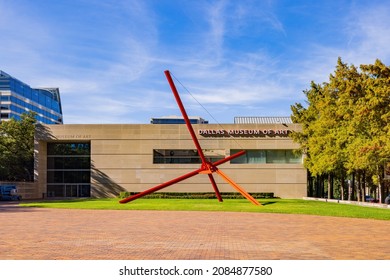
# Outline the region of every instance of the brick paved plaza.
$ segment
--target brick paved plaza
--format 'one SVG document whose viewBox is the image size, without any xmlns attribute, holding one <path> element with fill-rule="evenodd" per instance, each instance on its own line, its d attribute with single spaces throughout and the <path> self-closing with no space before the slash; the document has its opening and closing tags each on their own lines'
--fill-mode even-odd
<svg viewBox="0 0 390 280">
<path fill-rule="evenodd" d="M 101 210 L 77 210 L 30 208 L 19 207 L 16 203 L 0 203 L 0 219 L 1 223 L 0 260 L 147 260 L 235 260 L 274 259 L 294 260 L 317 259 L 321 260 L 336 259 L 356 260 L 360 259 L 377 260 L 390 260 L 390 221 L 297 215 L 250 213 L 196 212 Z"/>
</svg>

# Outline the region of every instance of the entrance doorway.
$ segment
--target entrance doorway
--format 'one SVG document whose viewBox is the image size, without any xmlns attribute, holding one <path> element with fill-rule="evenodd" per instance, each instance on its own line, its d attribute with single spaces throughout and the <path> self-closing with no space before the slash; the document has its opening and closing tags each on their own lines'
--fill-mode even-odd
<svg viewBox="0 0 390 280">
<path fill-rule="evenodd" d="M 90 184 L 76 184 L 54 185 L 48 184 L 47 189 L 47 197 L 65 197 L 69 198 L 84 197 L 90 197 Z"/>
</svg>

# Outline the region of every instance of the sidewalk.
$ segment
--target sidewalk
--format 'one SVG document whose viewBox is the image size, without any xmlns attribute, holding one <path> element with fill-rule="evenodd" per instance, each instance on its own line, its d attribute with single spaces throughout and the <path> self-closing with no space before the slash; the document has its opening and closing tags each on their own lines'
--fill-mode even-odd
<svg viewBox="0 0 390 280">
<path fill-rule="evenodd" d="M 390 260 L 390 221 L 297 215 L 250 213 L 200 212 L 101 210 L 77 210 L 30 208 L 19 207 L 16 203 L 0 203 L 1 236 L 0 241 L 0 260 L 125 260 L 129 259 L 144 260 L 241 260 L 269 259 L 302 260 L 307 259 Z"/>
</svg>

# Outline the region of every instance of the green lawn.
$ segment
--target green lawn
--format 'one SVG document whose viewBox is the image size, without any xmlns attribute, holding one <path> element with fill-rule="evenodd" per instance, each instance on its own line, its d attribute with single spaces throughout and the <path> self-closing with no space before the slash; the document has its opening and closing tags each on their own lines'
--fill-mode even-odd
<svg viewBox="0 0 390 280">
<path fill-rule="evenodd" d="M 255 206 L 245 199 L 226 199 L 221 203 L 214 199 L 172 199 L 143 198 L 124 204 L 120 204 L 118 199 L 91 199 L 58 201 L 28 202 L 23 202 L 19 205 L 27 207 L 44 207 L 57 208 L 80 209 L 129 210 L 152 210 L 195 211 L 211 211 L 242 212 L 276 213 L 295 214 L 300 214 L 345 217 L 390 220 L 390 209 L 375 208 L 351 205 L 294 199 L 259 199 L 263 206 Z"/>
</svg>

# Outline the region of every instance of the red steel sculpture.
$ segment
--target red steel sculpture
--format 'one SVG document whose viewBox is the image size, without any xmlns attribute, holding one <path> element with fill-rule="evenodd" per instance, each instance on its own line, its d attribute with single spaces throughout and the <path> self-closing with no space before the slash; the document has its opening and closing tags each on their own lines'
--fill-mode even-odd
<svg viewBox="0 0 390 280">
<path fill-rule="evenodd" d="M 202 162 L 200 168 L 181 176 L 134 195 L 130 196 L 119 201 L 121 203 L 126 203 L 137 199 L 144 196 L 155 192 L 167 187 L 199 174 L 207 174 L 212 185 L 217 198 L 221 202 L 223 201 L 220 193 L 212 173 L 216 173 L 222 177 L 222 179 L 228 183 L 235 189 L 239 192 L 247 199 L 252 203 L 256 205 L 262 205 L 254 198 L 241 187 L 237 184 L 217 167 L 222 164 L 245 154 L 245 151 L 241 151 L 223 159 L 213 162 L 208 161 L 205 157 L 199 142 L 196 136 L 187 114 L 181 100 L 178 92 L 173 81 L 169 71 L 167 70 L 164 72 L 171 88 L 184 119 L 187 127 L 195 145 Z"/>
</svg>

